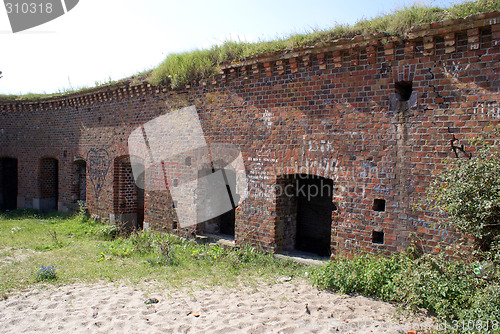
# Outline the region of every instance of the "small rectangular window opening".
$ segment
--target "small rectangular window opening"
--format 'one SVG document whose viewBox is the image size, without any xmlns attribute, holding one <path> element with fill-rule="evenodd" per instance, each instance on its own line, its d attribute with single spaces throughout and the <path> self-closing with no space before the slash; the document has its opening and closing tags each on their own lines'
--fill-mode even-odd
<svg viewBox="0 0 500 334">
<path fill-rule="evenodd" d="M 382 231 L 373 231 L 372 236 L 372 243 L 377 244 L 384 244 L 384 232 Z"/>
<path fill-rule="evenodd" d="M 378 211 L 381 212 L 385 211 L 385 200 L 383 199 L 374 199 L 373 208 L 374 211 Z"/>
</svg>

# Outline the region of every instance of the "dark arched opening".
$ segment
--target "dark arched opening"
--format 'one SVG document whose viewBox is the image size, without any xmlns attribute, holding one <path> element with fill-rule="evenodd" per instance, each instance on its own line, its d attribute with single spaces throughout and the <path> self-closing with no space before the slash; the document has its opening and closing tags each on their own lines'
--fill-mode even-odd
<svg viewBox="0 0 500 334">
<path fill-rule="evenodd" d="M 17 208 L 18 184 L 18 166 L 17 159 L 11 158 L 0 158 L 0 211 L 13 210 Z"/>
</svg>

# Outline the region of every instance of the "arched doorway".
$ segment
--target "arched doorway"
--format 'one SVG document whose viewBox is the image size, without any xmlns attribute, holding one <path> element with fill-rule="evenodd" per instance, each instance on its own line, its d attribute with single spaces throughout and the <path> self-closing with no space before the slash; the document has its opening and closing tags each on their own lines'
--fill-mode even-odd
<svg viewBox="0 0 500 334">
<path fill-rule="evenodd" d="M 201 230 L 206 234 L 218 234 L 224 237 L 235 238 L 235 232 L 236 208 L 238 204 L 240 196 L 230 189 L 235 189 L 236 181 L 236 174 L 232 169 L 216 168 L 205 168 L 198 171 L 198 186 L 197 193 L 199 204 L 197 208 L 198 217 L 202 217 L 213 216 L 209 212 L 224 212 L 213 218 L 201 222 Z M 206 182 L 208 176 L 214 175 L 214 173 L 219 173 L 223 178 L 212 178 L 210 182 Z M 221 199 L 216 195 L 221 195 L 220 192 L 224 193 L 224 197 L 228 202 L 221 205 Z"/>
<path fill-rule="evenodd" d="M 18 184 L 18 166 L 17 159 L 11 158 L 0 158 L 0 211 L 13 210 L 17 208 Z"/>
</svg>

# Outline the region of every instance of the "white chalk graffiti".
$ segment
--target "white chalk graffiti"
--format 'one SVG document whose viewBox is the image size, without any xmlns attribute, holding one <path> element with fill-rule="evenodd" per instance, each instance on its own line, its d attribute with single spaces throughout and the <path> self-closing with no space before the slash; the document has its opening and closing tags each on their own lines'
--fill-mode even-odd
<svg viewBox="0 0 500 334">
<path fill-rule="evenodd" d="M 443 69 L 445 73 L 454 77 L 459 77 L 461 73 L 466 71 L 470 68 L 470 63 L 465 66 L 456 61 L 452 61 L 447 63 L 443 64 Z"/>
<path fill-rule="evenodd" d="M 360 246 L 360 242 L 356 240 L 350 239 L 346 239 L 344 243 L 344 248 L 347 249 L 352 249 L 354 250 L 359 248 Z"/>
<path fill-rule="evenodd" d="M 271 128 L 273 124 L 272 120 L 272 116 L 271 112 L 270 112 L 266 109 L 264 112 L 263 116 L 263 120 L 267 128 L 269 129 Z"/>
<path fill-rule="evenodd" d="M 320 141 L 314 140 L 303 140 L 303 147 L 306 147 L 308 151 L 313 152 L 320 152 L 324 153 L 327 152 L 332 153 L 334 152 L 334 148 L 333 143 L 328 140 L 318 140 Z"/>
<path fill-rule="evenodd" d="M 481 102 L 473 109 L 473 113 L 479 116 L 484 118 L 487 117 L 500 119 L 500 106 L 498 102 L 496 101 L 488 101 L 486 102 Z"/>
</svg>

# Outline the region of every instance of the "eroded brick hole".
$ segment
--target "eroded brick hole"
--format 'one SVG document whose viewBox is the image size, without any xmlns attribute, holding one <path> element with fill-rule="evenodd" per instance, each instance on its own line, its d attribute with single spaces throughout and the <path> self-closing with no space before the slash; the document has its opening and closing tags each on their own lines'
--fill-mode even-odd
<svg viewBox="0 0 500 334">
<path fill-rule="evenodd" d="M 373 206 L 373 210 L 376 211 L 381 212 L 385 211 L 385 208 L 386 204 L 384 199 L 374 199 Z"/>
<path fill-rule="evenodd" d="M 333 180 L 314 175 L 304 174 L 296 174 L 294 175 L 287 175 L 279 179 L 276 190 L 277 204 L 276 242 L 278 250 L 298 250 L 316 254 L 322 256 L 330 256 L 331 252 L 331 235 L 332 211 L 337 209 L 335 205 L 332 201 L 333 191 Z"/>
<path fill-rule="evenodd" d="M 18 182 L 17 163 L 17 159 L 11 158 L 0 158 L 0 211 L 8 210 L 12 210 L 17 208 Z"/>
<path fill-rule="evenodd" d="M 399 101 L 409 101 L 413 91 L 413 85 L 412 81 L 400 81 L 395 83 L 395 92 L 397 97 Z"/>
</svg>

